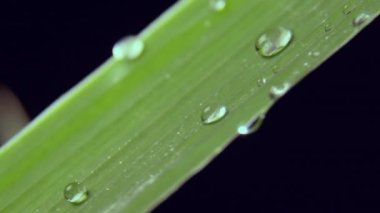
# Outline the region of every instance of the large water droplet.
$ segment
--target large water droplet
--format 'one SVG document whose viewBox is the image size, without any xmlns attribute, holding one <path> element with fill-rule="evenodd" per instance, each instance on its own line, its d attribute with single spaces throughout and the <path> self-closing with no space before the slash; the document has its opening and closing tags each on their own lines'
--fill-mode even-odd
<svg viewBox="0 0 380 213">
<path fill-rule="evenodd" d="M 212 124 L 217 122 L 221 120 L 227 115 L 228 111 L 226 106 L 219 106 L 215 107 L 207 106 L 203 111 L 201 117 L 201 121 L 205 124 Z"/>
<path fill-rule="evenodd" d="M 370 15 L 369 15 L 365 13 L 362 13 L 360 14 L 354 18 L 353 22 L 353 26 L 358 27 L 362 25 L 367 22 L 368 22 L 369 18 L 370 20 Z"/>
<path fill-rule="evenodd" d="M 143 41 L 139 38 L 135 36 L 128 36 L 124 38 L 115 43 L 112 50 L 113 57 L 118 60 L 122 60 L 126 59 L 131 60 L 137 59 L 143 52 L 145 46 Z"/>
<path fill-rule="evenodd" d="M 87 200 L 89 194 L 86 188 L 83 184 L 77 182 L 73 182 L 69 184 L 64 188 L 64 196 L 67 201 L 73 204 L 80 204 Z"/>
<path fill-rule="evenodd" d="M 271 98 L 276 99 L 280 98 L 286 94 L 289 90 L 290 89 L 290 85 L 289 83 L 285 83 L 279 86 L 275 86 L 271 87 L 270 92 L 270 94 Z"/>
<path fill-rule="evenodd" d="M 213 11 L 217 11 L 219 12 L 224 10 L 226 6 L 226 0 L 210 0 L 210 5 L 211 9 L 215 10 Z"/>
<path fill-rule="evenodd" d="M 293 37 L 293 35 L 292 31 L 286 28 L 282 27 L 278 27 L 268 30 L 262 34 L 261 34 L 256 43 L 256 48 L 261 55 L 265 57 L 268 57 L 273 56 L 279 53 L 285 49 L 290 43 Z"/>
<path fill-rule="evenodd" d="M 262 114 L 250 122 L 246 124 L 242 125 L 239 126 L 237 130 L 238 134 L 242 135 L 246 135 L 251 134 L 255 132 L 261 127 L 263 122 L 265 118 L 265 114 Z"/>
</svg>

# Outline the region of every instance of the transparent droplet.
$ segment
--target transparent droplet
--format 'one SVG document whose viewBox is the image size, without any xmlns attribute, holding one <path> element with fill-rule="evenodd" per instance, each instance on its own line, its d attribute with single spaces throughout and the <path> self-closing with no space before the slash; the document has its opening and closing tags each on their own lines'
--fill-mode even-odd
<svg viewBox="0 0 380 213">
<path fill-rule="evenodd" d="M 272 67 L 272 71 L 275 75 L 276 74 L 279 72 L 279 67 L 277 65 L 273 65 Z"/>
<path fill-rule="evenodd" d="M 324 30 L 326 33 L 330 32 L 333 28 L 331 24 L 330 23 L 326 23 L 324 26 Z"/>
<path fill-rule="evenodd" d="M 290 89 L 290 85 L 289 83 L 285 83 L 279 86 L 275 86 L 271 87 L 270 92 L 270 94 L 271 98 L 276 99 L 280 98 L 286 94 L 289 90 Z"/>
<path fill-rule="evenodd" d="M 259 78 L 257 81 L 257 85 L 260 87 L 264 86 L 267 82 L 267 79 L 265 78 Z"/>
<path fill-rule="evenodd" d="M 224 10 L 226 6 L 226 0 L 210 0 L 210 5 L 211 9 L 215 10 L 213 11 L 217 11 L 219 12 Z"/>
<path fill-rule="evenodd" d="M 285 49 L 290 43 L 293 37 L 293 35 L 292 31 L 286 28 L 282 27 L 275 27 L 277 28 L 270 29 L 265 32 L 261 34 L 256 43 L 256 48 L 257 50 L 262 56 L 267 57 L 273 56 L 279 53 Z"/>
<path fill-rule="evenodd" d="M 69 202 L 73 204 L 80 204 L 87 200 L 89 194 L 86 188 L 83 184 L 77 182 L 73 182 L 69 184 L 64 188 L 64 198 Z"/>
<path fill-rule="evenodd" d="M 226 107 L 227 106 L 221 106 L 213 107 L 207 106 L 203 111 L 201 117 L 201 121 L 205 124 L 212 124 L 217 122 L 221 120 L 227 115 L 228 111 Z"/>
<path fill-rule="evenodd" d="M 354 9 L 354 5 L 348 4 L 347 4 L 343 6 L 343 14 L 347 15 L 351 13 Z"/>
<path fill-rule="evenodd" d="M 118 60 L 122 60 L 126 59 L 131 60 L 137 59 L 143 53 L 144 49 L 145 46 L 143 41 L 139 38 L 135 36 L 128 36 L 124 38 L 115 43 L 112 50 L 113 57 Z"/>
<path fill-rule="evenodd" d="M 242 125 L 239 126 L 237 130 L 238 134 L 242 135 L 246 135 L 251 134 L 255 132 L 261 127 L 263 122 L 265 118 L 265 114 L 262 114 L 250 122 L 246 124 Z"/>
<path fill-rule="evenodd" d="M 320 52 L 318 51 L 312 51 L 307 54 L 310 56 L 316 57 L 320 56 Z"/>
<path fill-rule="evenodd" d="M 369 21 L 370 17 L 371 16 L 365 13 L 362 13 L 360 14 L 354 18 L 353 22 L 353 26 L 358 27 Z"/>
</svg>

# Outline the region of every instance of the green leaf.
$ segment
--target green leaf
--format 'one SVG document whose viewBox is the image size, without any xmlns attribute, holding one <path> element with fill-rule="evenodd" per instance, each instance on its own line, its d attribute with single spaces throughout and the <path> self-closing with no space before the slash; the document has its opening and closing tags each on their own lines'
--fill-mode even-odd
<svg viewBox="0 0 380 213">
<path fill-rule="evenodd" d="M 151 209 L 175 190 L 187 179 L 202 168 L 230 142 L 236 137 L 239 126 L 255 121 L 258 117 L 263 116 L 288 88 L 292 87 L 356 34 L 380 13 L 380 4 L 379 0 L 315 1 L 293 0 L 229 0 L 224 8 L 212 8 L 209 1 L 196 1 L 184 0 L 179 2 L 138 36 L 146 44 L 141 56 L 133 60 L 109 60 L 81 83 L 57 101 L 11 141 L 0 152 L 0 212 L 7 212 L 51 212 L 55 211 L 70 212 L 142 212 Z M 290 30 L 293 34 L 290 45 L 269 57 L 263 56 L 256 50 L 257 40 L 264 33 L 280 27 Z M 64 199 L 65 186 L 74 182 L 79 182 L 88 189 L 89 197 L 82 204 L 74 205 Z M 203 112 L 209 107 L 212 116 L 213 109 L 221 110 L 211 122 L 204 123 Z"/>
</svg>

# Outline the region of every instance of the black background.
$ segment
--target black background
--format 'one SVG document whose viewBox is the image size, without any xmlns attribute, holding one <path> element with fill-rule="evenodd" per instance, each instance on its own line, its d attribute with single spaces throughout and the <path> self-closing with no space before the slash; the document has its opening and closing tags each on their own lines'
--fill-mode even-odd
<svg viewBox="0 0 380 213">
<path fill-rule="evenodd" d="M 379 80 L 380 20 L 378 19 L 347 45 L 298 85 L 272 108 L 261 130 L 256 134 L 236 140 L 204 170 L 190 180 L 178 191 L 154 211 L 156 212 L 334 212 L 380 212 L 380 157 L 379 135 L 380 109 Z M 124 35 L 137 33 L 175 1 L 125 1 L 95 1 L 88 4 L 83 3 L 20 1 L 0 1 L 0 82 L 5 83 L 15 91 L 26 107 L 30 115 L 34 117 L 60 95 L 69 89 L 110 56 L 111 47 L 115 41 Z"/>
</svg>

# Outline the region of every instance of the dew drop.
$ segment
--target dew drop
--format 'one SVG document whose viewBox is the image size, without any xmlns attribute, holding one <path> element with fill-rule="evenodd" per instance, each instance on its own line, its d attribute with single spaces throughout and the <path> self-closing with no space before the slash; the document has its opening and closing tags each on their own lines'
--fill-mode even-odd
<svg viewBox="0 0 380 213">
<path fill-rule="evenodd" d="M 77 182 L 73 182 L 69 184 L 64 188 L 64 196 L 67 201 L 73 204 L 80 204 L 87 200 L 89 194 L 86 188 L 83 184 Z"/>
<path fill-rule="evenodd" d="M 260 115 L 252 121 L 246 124 L 242 125 L 240 125 L 237 129 L 238 134 L 242 135 L 246 135 L 251 134 L 255 132 L 261 127 L 263 122 L 265 118 L 265 114 L 262 114 Z"/>
<path fill-rule="evenodd" d="M 143 53 L 144 49 L 145 46 L 143 41 L 142 40 L 135 36 L 128 36 L 124 38 L 115 43 L 112 50 L 113 57 L 117 60 L 122 60 L 126 59 L 131 60 L 137 59 Z"/>
<path fill-rule="evenodd" d="M 265 78 L 259 78 L 257 81 L 257 85 L 260 87 L 264 86 L 267 82 L 267 79 Z"/>
<path fill-rule="evenodd" d="M 275 74 L 279 73 L 279 67 L 277 65 L 273 65 L 272 68 L 272 72 Z"/>
<path fill-rule="evenodd" d="M 349 5 L 347 4 L 343 6 L 343 14 L 348 15 L 354 10 L 354 6 L 353 5 Z"/>
<path fill-rule="evenodd" d="M 320 52 L 318 51 L 313 51 L 308 53 L 309 56 L 318 57 L 320 56 Z"/>
<path fill-rule="evenodd" d="M 270 29 L 262 34 L 261 34 L 256 43 L 256 48 L 257 50 L 262 56 L 267 57 L 273 56 L 279 53 L 285 49 L 290 43 L 293 37 L 293 35 L 292 31 L 286 28 L 282 27 L 275 27 L 277 28 Z"/>
<path fill-rule="evenodd" d="M 201 121 L 205 124 L 212 124 L 217 122 L 221 120 L 227 115 L 228 111 L 226 107 L 227 106 L 221 106 L 213 107 L 207 106 L 203 111 L 201 117 Z"/>
<path fill-rule="evenodd" d="M 211 0 L 210 2 L 210 6 L 212 10 L 219 12 L 224 10 L 226 6 L 226 0 Z"/>
<path fill-rule="evenodd" d="M 330 32 L 333 28 L 331 24 L 330 23 L 326 23 L 324 26 L 324 30 L 326 33 Z"/>
<path fill-rule="evenodd" d="M 272 99 L 276 99 L 280 98 L 286 94 L 289 90 L 290 89 L 290 85 L 289 83 L 285 83 L 280 86 L 275 86 L 271 87 L 270 91 L 270 95 Z"/>
<path fill-rule="evenodd" d="M 369 15 L 365 13 L 362 13 L 360 14 L 354 18 L 353 22 L 353 26 L 358 27 L 362 25 L 367 22 L 368 22 L 369 18 L 370 20 L 370 15 Z"/>
</svg>

